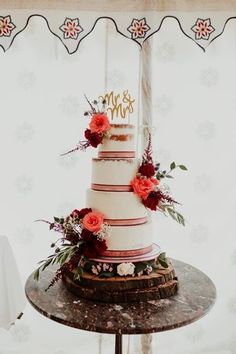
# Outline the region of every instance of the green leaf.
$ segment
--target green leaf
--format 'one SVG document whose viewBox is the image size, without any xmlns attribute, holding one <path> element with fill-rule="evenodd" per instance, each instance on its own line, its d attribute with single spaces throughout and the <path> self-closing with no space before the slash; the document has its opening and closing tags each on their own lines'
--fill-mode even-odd
<svg viewBox="0 0 236 354">
<path fill-rule="evenodd" d="M 34 280 L 38 281 L 39 279 L 39 274 L 40 268 L 36 269 L 36 270 L 33 275 Z"/>
<path fill-rule="evenodd" d="M 174 178 L 174 177 L 168 174 L 169 175 L 165 175 L 166 178 Z"/>
<path fill-rule="evenodd" d="M 166 257 L 166 253 L 162 252 L 164 253 L 161 253 L 158 257 L 158 259 L 157 259 L 159 263 L 160 263 L 162 267 L 167 268 L 168 268 L 169 264 L 168 266 L 168 262 Z"/>
<path fill-rule="evenodd" d="M 162 267 L 167 268 L 169 267 L 167 266 L 169 266 L 167 262 L 161 259 L 159 259 L 159 262 Z"/>
<path fill-rule="evenodd" d="M 182 170 L 188 171 L 186 170 L 188 170 L 186 166 L 182 165 L 178 165 L 178 167 Z"/>
<path fill-rule="evenodd" d="M 108 278 L 116 276 L 115 275 L 115 273 L 113 272 L 101 272 L 99 275 L 99 277 L 104 277 Z"/>
<path fill-rule="evenodd" d="M 170 169 L 172 170 L 176 168 L 176 163 L 173 161 L 170 165 Z"/>
<path fill-rule="evenodd" d="M 42 267 L 42 271 L 43 271 L 49 266 L 53 259 L 53 257 L 52 257 L 48 259 L 47 259 L 43 265 Z"/>
<path fill-rule="evenodd" d="M 78 267 L 75 272 L 74 275 L 73 279 L 76 280 L 80 280 L 81 276 L 82 278 L 83 273 L 83 269 L 80 267 Z"/>
<path fill-rule="evenodd" d="M 54 221 L 58 223 L 60 222 L 60 218 L 54 216 Z"/>
<path fill-rule="evenodd" d="M 136 274 L 144 270 L 145 268 L 146 270 L 147 265 L 144 263 L 140 262 L 140 263 L 135 264 L 135 272 Z"/>
<path fill-rule="evenodd" d="M 54 227 L 54 223 L 50 223 L 49 229 L 52 230 Z"/>
</svg>

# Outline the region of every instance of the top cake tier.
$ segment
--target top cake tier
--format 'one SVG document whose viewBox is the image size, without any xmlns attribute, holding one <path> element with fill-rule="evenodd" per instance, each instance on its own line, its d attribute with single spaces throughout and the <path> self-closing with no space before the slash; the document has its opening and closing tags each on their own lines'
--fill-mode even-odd
<svg viewBox="0 0 236 354">
<path fill-rule="evenodd" d="M 101 158 L 131 158 L 135 157 L 135 142 L 134 133 L 135 129 L 134 125 L 126 124 L 111 124 L 111 128 L 108 133 L 107 137 L 104 137 L 103 142 L 99 147 L 98 157 Z"/>
</svg>

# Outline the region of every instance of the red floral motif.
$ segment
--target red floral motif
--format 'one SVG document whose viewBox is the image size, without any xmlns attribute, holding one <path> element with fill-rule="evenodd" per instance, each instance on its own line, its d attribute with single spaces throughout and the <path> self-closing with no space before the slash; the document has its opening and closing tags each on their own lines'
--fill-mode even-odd
<svg viewBox="0 0 236 354">
<path fill-rule="evenodd" d="M 66 18 L 64 24 L 59 27 L 59 29 L 63 32 L 64 36 L 64 39 L 68 39 L 69 38 L 73 39 L 77 39 L 79 35 L 83 30 L 83 29 L 79 23 L 79 19 L 77 18 L 74 19 Z"/>
<path fill-rule="evenodd" d="M 131 24 L 127 29 L 131 34 L 131 38 L 134 39 L 141 38 L 145 38 L 146 34 L 150 29 L 151 28 L 147 25 L 146 20 L 147 19 L 143 18 L 139 20 L 137 19 L 133 19 Z"/>
<path fill-rule="evenodd" d="M 195 24 L 191 29 L 195 34 L 195 39 L 197 40 L 201 39 L 208 40 L 209 38 L 211 33 L 215 31 L 215 28 L 211 25 L 211 21 L 210 18 L 206 19 L 202 19 L 198 18 Z"/>
<path fill-rule="evenodd" d="M 13 30 L 17 27 L 12 23 L 11 18 L 11 16 L 9 15 L 5 17 L 0 17 L 0 37 L 4 36 L 6 37 L 10 37 L 12 33 L 12 29 Z"/>
</svg>

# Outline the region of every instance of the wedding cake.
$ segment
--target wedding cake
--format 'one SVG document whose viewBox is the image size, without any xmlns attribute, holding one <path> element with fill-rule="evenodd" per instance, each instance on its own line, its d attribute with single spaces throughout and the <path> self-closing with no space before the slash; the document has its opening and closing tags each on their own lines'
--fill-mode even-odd
<svg viewBox="0 0 236 354">
<path fill-rule="evenodd" d="M 79 296 L 95 300 L 111 302 L 118 302 L 141 301 L 164 298 L 174 295 L 178 288 L 178 282 L 173 266 L 157 244 L 153 243 L 153 232 L 150 211 L 160 211 L 184 225 L 184 220 L 181 214 L 175 210 L 175 200 L 171 197 L 169 192 L 163 189 L 160 182 L 164 177 L 168 177 L 173 170 L 178 167 L 185 170 L 185 166 L 172 163 L 168 172 L 160 170 L 159 164 L 154 165 L 152 157 L 151 140 L 150 135 L 141 160 L 136 156 L 135 126 L 130 124 L 112 124 L 104 110 L 99 111 L 89 102 L 91 109 L 86 115 L 92 116 L 88 127 L 84 134 L 86 140 L 80 141 L 76 148 L 70 151 L 79 150 L 85 150 L 90 146 L 98 149 L 97 157 L 92 159 L 91 187 L 86 190 L 86 208 L 73 210 L 68 216 L 59 218 L 55 216 L 53 222 L 45 221 L 50 224 L 50 228 L 62 234 L 60 245 L 53 243 L 51 247 L 55 247 L 55 253 L 47 258 L 35 272 L 35 279 L 39 279 L 40 271 L 53 264 L 60 264 L 48 288 L 61 278 L 68 290 Z"/>
</svg>

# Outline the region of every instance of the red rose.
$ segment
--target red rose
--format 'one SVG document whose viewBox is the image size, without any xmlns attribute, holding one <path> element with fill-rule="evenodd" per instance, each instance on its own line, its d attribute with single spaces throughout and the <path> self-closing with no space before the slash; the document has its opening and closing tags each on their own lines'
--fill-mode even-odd
<svg viewBox="0 0 236 354">
<path fill-rule="evenodd" d="M 155 211 L 157 210 L 157 207 L 159 203 L 162 199 L 162 193 L 161 193 L 158 191 L 153 191 L 153 193 L 152 191 L 144 201 L 143 199 L 143 203 L 145 207 Z"/>
<path fill-rule="evenodd" d="M 145 199 L 148 197 L 149 193 L 153 191 L 154 190 L 157 183 L 152 178 L 148 178 L 136 176 L 131 182 L 131 186 L 133 187 L 134 193 L 136 193 L 140 198 Z"/>
<path fill-rule="evenodd" d="M 108 131 L 111 127 L 109 123 L 109 120 L 107 115 L 103 113 L 94 113 L 92 117 L 91 121 L 89 125 L 90 128 L 93 133 L 100 133 Z"/>
<path fill-rule="evenodd" d="M 149 178 L 149 177 L 153 177 L 155 174 L 155 168 L 153 164 L 151 163 L 145 163 L 140 166 L 138 171 L 140 174 Z"/>
<path fill-rule="evenodd" d="M 103 135 L 101 133 L 97 133 L 97 132 L 92 133 L 90 129 L 86 129 L 84 135 L 86 139 L 87 139 L 91 146 L 96 148 L 98 145 L 102 143 Z"/>
</svg>

